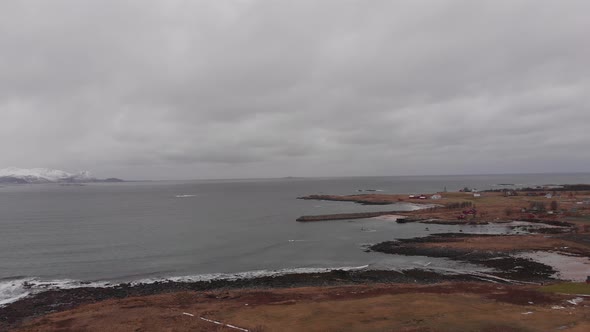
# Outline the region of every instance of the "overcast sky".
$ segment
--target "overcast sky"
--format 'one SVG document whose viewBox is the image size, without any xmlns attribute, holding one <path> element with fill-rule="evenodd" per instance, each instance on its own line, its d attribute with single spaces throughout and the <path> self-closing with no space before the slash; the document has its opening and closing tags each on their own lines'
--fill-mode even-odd
<svg viewBox="0 0 590 332">
<path fill-rule="evenodd" d="M 74 171 L 86 168 L 98 176 L 115 176 L 130 179 L 176 179 L 308 176 L 456 174 L 590 171 L 590 1 L 495 0 L 491 1 L 360 1 L 270 1 L 228 0 L 196 1 L 21 0 L 0 2 L 0 167 L 48 167 Z"/>
</svg>

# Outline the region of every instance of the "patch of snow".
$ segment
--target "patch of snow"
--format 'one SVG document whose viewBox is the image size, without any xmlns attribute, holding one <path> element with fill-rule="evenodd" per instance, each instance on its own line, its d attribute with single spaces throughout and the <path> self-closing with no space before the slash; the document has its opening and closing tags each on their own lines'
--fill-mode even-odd
<svg viewBox="0 0 590 332">
<path fill-rule="evenodd" d="M 3 169 L 0 169 L 0 177 L 10 177 L 20 179 L 32 183 L 41 183 L 60 182 L 73 180 L 74 181 L 92 180 L 92 177 L 89 171 L 83 171 L 76 173 L 71 173 L 60 170 L 45 168 L 34 168 L 28 169 L 12 167 Z"/>
<path fill-rule="evenodd" d="M 576 305 L 582 302 L 583 300 L 583 298 L 577 297 L 579 298 L 575 298 L 571 300 L 570 300 L 565 301 L 573 305 Z"/>
</svg>

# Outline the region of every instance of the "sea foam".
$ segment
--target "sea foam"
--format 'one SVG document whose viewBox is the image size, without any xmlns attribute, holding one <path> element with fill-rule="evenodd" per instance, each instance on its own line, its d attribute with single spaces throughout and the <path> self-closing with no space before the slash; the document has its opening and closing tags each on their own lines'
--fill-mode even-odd
<svg viewBox="0 0 590 332">
<path fill-rule="evenodd" d="M 0 307 L 18 300 L 27 296 L 48 290 L 63 289 L 68 289 L 84 287 L 110 287 L 115 286 L 108 282 L 83 282 L 69 279 L 57 280 L 40 280 L 36 278 L 25 278 L 19 277 L 17 278 L 8 278 L 0 280 Z"/>
<path fill-rule="evenodd" d="M 27 296 L 36 294 L 48 290 L 69 289 L 85 287 L 116 287 L 119 283 L 106 281 L 86 282 L 68 279 L 58 280 L 41 280 L 37 278 L 19 278 L 0 279 L 0 307 L 16 301 Z M 187 276 L 176 276 L 142 279 L 130 282 L 133 286 L 158 282 L 164 282 L 168 281 L 177 282 L 197 282 L 223 280 L 231 281 L 241 279 L 250 279 L 262 277 L 272 277 L 290 274 L 321 273 L 325 273 L 335 270 L 341 270 L 350 271 L 367 269 L 370 265 L 362 265 L 364 266 L 323 268 L 298 268 L 275 270 L 261 270 L 233 273 L 223 273 L 203 274 Z"/>
</svg>

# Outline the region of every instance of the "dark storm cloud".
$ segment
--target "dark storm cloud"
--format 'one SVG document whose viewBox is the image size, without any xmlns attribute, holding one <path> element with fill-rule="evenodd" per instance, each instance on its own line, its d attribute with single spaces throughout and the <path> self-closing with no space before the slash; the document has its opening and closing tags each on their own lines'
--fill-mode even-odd
<svg viewBox="0 0 590 332">
<path fill-rule="evenodd" d="M 0 3 L 0 115 L 2 119 L 0 167 L 52 167 L 68 169 L 88 168 L 104 176 L 175 178 L 306 175 L 346 175 L 588 171 L 590 133 L 585 128 L 590 119 L 590 44 L 587 40 L 589 3 L 582 1 L 110 1 L 55 1 L 13 1 Z"/>
</svg>

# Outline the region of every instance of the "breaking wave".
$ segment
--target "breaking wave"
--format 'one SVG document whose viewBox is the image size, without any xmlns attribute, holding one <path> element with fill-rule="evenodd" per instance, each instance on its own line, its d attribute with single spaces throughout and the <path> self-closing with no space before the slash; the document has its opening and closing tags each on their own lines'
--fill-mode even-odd
<svg viewBox="0 0 590 332">
<path fill-rule="evenodd" d="M 27 296 L 50 290 L 79 288 L 84 287 L 116 287 L 119 283 L 106 281 L 88 282 L 67 279 L 59 280 L 41 280 L 37 278 L 18 277 L 10 278 L 0 279 L 0 307 L 18 300 Z M 129 283 L 133 285 L 147 284 L 164 281 L 181 282 L 195 282 L 224 280 L 231 281 L 241 279 L 252 279 L 262 277 L 272 277 L 290 274 L 325 273 L 335 270 L 343 270 L 347 271 L 368 269 L 369 265 L 362 266 L 323 268 L 299 268 L 275 270 L 261 270 L 236 273 L 223 273 L 203 274 L 187 276 L 140 279 Z"/>
<path fill-rule="evenodd" d="M 77 288 L 84 287 L 104 287 L 115 286 L 107 282 L 85 282 L 67 279 L 59 280 L 40 280 L 37 278 L 15 277 L 13 278 L 8 278 L 0 279 L 0 306 L 2 306 L 27 296 L 33 294 L 48 290 Z"/>
<path fill-rule="evenodd" d="M 132 285 L 147 284 L 162 281 L 185 282 L 198 282 L 203 281 L 226 280 L 230 281 L 242 279 L 251 279 L 263 277 L 273 277 L 291 274 L 323 273 L 325 273 L 335 270 L 351 271 L 367 269 L 370 265 L 361 265 L 363 266 L 345 267 L 317 268 L 298 268 L 274 270 L 261 270 L 233 273 L 223 273 L 203 274 L 187 276 L 160 278 L 150 278 L 137 280 L 131 283 Z"/>
</svg>

